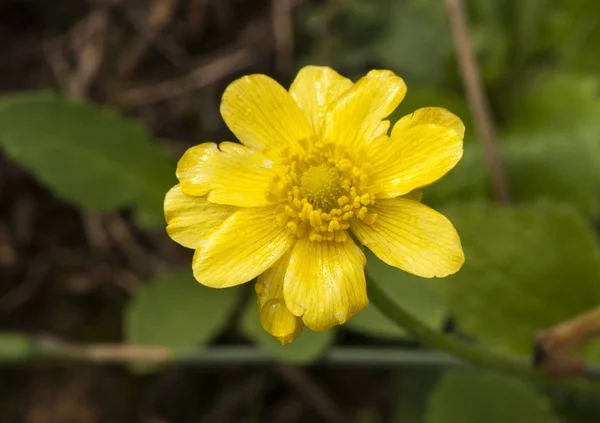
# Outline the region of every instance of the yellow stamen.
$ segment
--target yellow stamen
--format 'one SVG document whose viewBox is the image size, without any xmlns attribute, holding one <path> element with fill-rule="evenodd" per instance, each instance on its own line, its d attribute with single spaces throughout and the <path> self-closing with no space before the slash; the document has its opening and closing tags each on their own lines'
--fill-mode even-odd
<svg viewBox="0 0 600 423">
<path fill-rule="evenodd" d="M 275 178 L 267 195 L 270 200 L 282 202 L 276 218 L 277 223 L 298 237 L 308 236 L 311 241 L 317 242 L 326 241 L 345 242 L 348 236 L 346 231 L 350 226 L 350 220 L 357 218 L 368 224 L 372 224 L 378 215 L 369 211 L 369 207 L 375 203 L 375 193 L 369 183 L 369 174 L 372 170 L 372 165 L 363 162 L 358 167 L 359 158 L 347 152 L 338 145 L 334 148 L 332 143 L 317 137 L 303 141 L 306 153 L 300 154 L 286 153 L 287 161 L 286 170 Z"/>
</svg>

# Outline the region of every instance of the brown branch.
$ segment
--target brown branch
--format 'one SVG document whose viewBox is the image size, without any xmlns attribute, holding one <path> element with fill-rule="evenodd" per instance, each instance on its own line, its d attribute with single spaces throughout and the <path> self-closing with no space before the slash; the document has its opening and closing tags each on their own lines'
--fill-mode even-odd
<svg viewBox="0 0 600 423">
<path fill-rule="evenodd" d="M 583 344 L 587 341 L 600 335 L 600 307 L 598 307 L 559 324 L 548 330 L 542 332 L 537 335 L 534 344 L 534 365 L 552 374 L 563 375 L 573 375 L 585 373 L 585 364 L 581 358 L 567 351 Z"/>
<path fill-rule="evenodd" d="M 102 218 L 102 214 L 97 212 L 85 212 L 81 214 L 84 232 L 89 245 L 92 251 L 96 253 L 109 251 L 110 247 L 110 242 Z"/>
<path fill-rule="evenodd" d="M 39 254 L 32 261 L 23 282 L 0 298 L 0 311 L 7 314 L 12 313 L 29 301 L 38 291 L 41 287 L 50 269 L 50 263 Z"/>
<path fill-rule="evenodd" d="M 293 5 L 291 0 L 272 0 L 272 21 L 276 58 L 276 69 L 279 74 L 286 77 L 290 76 L 293 69 L 293 63 L 294 43 L 293 32 L 292 11 Z"/>
<path fill-rule="evenodd" d="M 108 10 L 103 8 L 93 9 L 85 18 L 74 24 L 67 36 L 60 36 L 50 41 L 44 41 L 43 46 L 44 55 L 52 71 L 57 82 L 61 87 L 62 91 L 69 97 L 75 99 L 85 98 L 87 92 L 97 76 L 104 59 L 105 51 L 105 44 L 108 27 Z M 67 52 L 73 52 L 75 62 L 72 66 L 67 59 Z"/>
<path fill-rule="evenodd" d="M 569 348 L 575 347 L 583 343 L 593 337 L 600 335 L 600 306 L 565 322 L 559 324 L 548 331 L 540 335 L 538 339 L 544 345 L 547 350 L 565 350 Z"/>
<path fill-rule="evenodd" d="M 175 78 L 141 87 L 134 88 L 124 93 L 119 102 L 123 106 L 135 107 L 173 99 L 187 94 L 195 90 L 209 86 L 254 64 L 271 51 L 272 47 L 269 37 L 270 31 L 270 22 L 268 17 L 260 17 L 251 22 L 247 27 L 242 30 L 239 39 L 223 52 L 202 62 L 192 71 L 184 76 Z"/>
<path fill-rule="evenodd" d="M 132 89 L 125 93 L 120 103 L 125 106 L 140 106 L 158 102 L 175 98 L 191 91 L 205 87 L 219 81 L 223 78 L 237 72 L 255 62 L 255 58 L 249 48 L 240 48 L 229 53 L 218 57 L 200 66 L 190 73 L 185 76 L 164 81 L 156 84 Z"/>
<path fill-rule="evenodd" d="M 511 200 L 499 152 L 496 145 L 495 132 L 488 103 L 477 63 L 469 37 L 463 0 L 444 0 L 450 22 L 451 30 L 461 76 L 471 111 L 475 122 L 477 134 L 483 146 L 485 157 L 490 174 L 495 199 L 502 204 L 508 204 Z"/>
<path fill-rule="evenodd" d="M 8 226 L 0 222 L 0 266 L 10 266 L 15 264 L 18 260 L 17 253 L 14 243 L 13 236 Z"/>
<path fill-rule="evenodd" d="M 118 68 L 118 72 L 121 77 L 131 75 L 139 66 L 147 52 L 152 45 L 175 66 L 179 68 L 184 68 L 189 63 L 190 59 L 185 50 L 170 36 L 164 32 L 165 28 L 172 22 L 178 2 L 178 0 L 152 0 L 145 20 L 139 18 L 130 11 L 126 11 L 126 15 L 129 20 L 135 27 L 139 34 L 133 39 L 120 60 Z"/>
</svg>

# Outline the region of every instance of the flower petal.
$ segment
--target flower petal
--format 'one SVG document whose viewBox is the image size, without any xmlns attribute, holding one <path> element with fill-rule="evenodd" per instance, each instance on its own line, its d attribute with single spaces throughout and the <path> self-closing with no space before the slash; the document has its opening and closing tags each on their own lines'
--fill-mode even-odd
<svg viewBox="0 0 600 423">
<path fill-rule="evenodd" d="M 164 202 L 164 210 L 167 223 L 167 232 L 172 239 L 183 246 L 189 248 L 198 248 L 205 239 L 213 232 L 228 218 L 238 209 L 235 207 L 215 204 L 210 202 L 204 197 L 189 196 L 183 193 L 179 185 L 175 185 L 166 195 Z"/>
<path fill-rule="evenodd" d="M 302 330 L 304 326 L 301 319 L 292 313 L 285 304 L 283 292 L 284 277 L 289 261 L 291 248 L 278 262 L 259 276 L 255 287 L 260 315 L 260 320 L 264 330 L 273 336 L 283 345 L 285 345 L 293 341 Z"/>
<path fill-rule="evenodd" d="M 312 126 L 302 111 L 288 92 L 273 79 L 265 75 L 256 74 L 242 77 L 229 85 L 223 94 L 220 109 L 223 118 L 229 128 L 244 145 L 260 150 L 265 149 L 278 149 L 282 147 L 292 146 L 292 148 L 300 149 L 298 141 L 307 138 L 313 134 Z"/>
<path fill-rule="evenodd" d="M 380 123 L 377 127 L 373 135 L 373 138 L 375 138 L 382 135 L 387 135 L 390 125 L 391 124 L 389 120 L 385 120 L 380 122 Z"/>
<path fill-rule="evenodd" d="M 379 137 L 373 142 L 369 152 L 368 160 L 375 170 L 370 176 L 370 183 L 378 188 L 380 198 L 391 198 L 408 193 L 414 189 L 426 186 L 434 182 L 443 176 L 456 165 L 463 155 L 463 142 L 461 137 L 452 129 L 432 124 L 424 124 L 412 127 L 392 134 L 392 138 Z"/>
<path fill-rule="evenodd" d="M 351 223 L 351 229 L 358 239 L 382 260 L 388 264 L 419 276 L 428 278 L 435 277 L 443 277 L 457 272 L 464 262 L 464 255 L 458 234 L 450 221 L 440 213 L 418 202 L 402 198 L 397 198 L 389 200 L 380 200 L 373 206 L 369 206 L 369 211 L 377 213 L 378 217 L 373 224 L 369 226 L 359 219 L 353 219 Z"/>
<path fill-rule="evenodd" d="M 396 123 L 393 129 L 392 136 L 415 126 L 423 124 L 432 123 L 447 128 L 454 129 L 461 138 L 464 138 L 465 131 L 465 127 L 461 119 L 445 108 L 437 107 L 424 107 L 417 110 L 411 114 L 403 117 Z"/>
<path fill-rule="evenodd" d="M 414 201 L 421 202 L 423 198 L 423 192 L 419 190 L 414 190 L 406 194 L 401 197 L 407 199 Z"/>
<path fill-rule="evenodd" d="M 272 204 L 266 198 L 267 191 L 275 175 L 273 161 L 257 151 L 239 144 L 228 142 L 224 142 L 218 145 L 214 143 L 204 143 L 188 149 L 178 163 L 177 174 L 183 191 L 190 195 L 208 195 L 208 200 L 215 203 L 233 205 L 241 207 L 258 207 Z"/>
<path fill-rule="evenodd" d="M 241 208 L 232 215 L 214 232 L 204 241 L 199 249 L 195 252 L 192 265 L 195 277 L 201 283 L 209 287 L 222 288 L 233 286 L 246 282 L 256 277 L 277 262 L 292 245 L 295 237 L 276 223 L 274 206 L 260 208 Z"/>
<path fill-rule="evenodd" d="M 323 135 L 328 138 L 354 148 L 367 145 L 372 138 L 381 133 L 381 121 L 385 118 L 397 107 L 404 97 L 407 89 L 403 80 L 390 71 L 382 70 L 372 70 L 351 88 L 340 96 L 330 107 L 326 117 Z"/>
<path fill-rule="evenodd" d="M 284 296 L 287 307 L 297 316 L 303 316 L 304 324 L 314 331 L 324 331 L 335 325 L 345 323 L 350 317 L 364 308 L 368 303 L 364 271 L 366 260 L 364 253 L 350 238 L 345 242 L 314 242 L 303 238 L 298 240 L 292 250 L 288 267 L 285 275 L 284 288 Z"/>
<path fill-rule="evenodd" d="M 290 88 L 290 93 L 300 107 L 304 112 L 311 123 L 315 133 L 320 134 L 325 115 L 330 104 L 353 85 L 352 81 L 340 75 L 334 70 L 328 67 L 306 66 L 299 72 Z"/>
</svg>

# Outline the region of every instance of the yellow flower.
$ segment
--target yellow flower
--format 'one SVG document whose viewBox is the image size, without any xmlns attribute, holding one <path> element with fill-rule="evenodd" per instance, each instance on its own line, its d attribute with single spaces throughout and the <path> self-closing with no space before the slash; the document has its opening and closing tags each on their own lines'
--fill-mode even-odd
<svg viewBox="0 0 600 423">
<path fill-rule="evenodd" d="M 442 277 L 457 272 L 465 260 L 458 235 L 448 219 L 421 203 L 419 188 L 433 183 L 455 166 L 462 156 L 463 124 L 459 118 L 443 108 L 423 108 L 399 120 L 388 135 L 389 121 L 385 120 L 405 96 L 407 88 L 403 80 L 388 70 L 373 70 L 354 84 L 328 67 L 308 66 L 300 71 L 288 92 L 272 79 L 264 75 L 249 75 L 235 81 L 224 91 L 220 111 L 227 125 L 240 142 L 206 143 L 190 148 L 179 161 L 177 169 L 178 184 L 167 193 L 164 208 L 170 237 L 183 246 L 195 249 L 192 267 L 196 279 L 207 287 L 222 288 L 234 286 L 257 278 L 256 291 L 262 326 L 283 344 L 291 342 L 305 325 L 318 332 L 345 322 L 368 304 L 364 271 L 366 258 L 355 239 L 370 249 L 385 263 L 423 277 Z"/>
</svg>

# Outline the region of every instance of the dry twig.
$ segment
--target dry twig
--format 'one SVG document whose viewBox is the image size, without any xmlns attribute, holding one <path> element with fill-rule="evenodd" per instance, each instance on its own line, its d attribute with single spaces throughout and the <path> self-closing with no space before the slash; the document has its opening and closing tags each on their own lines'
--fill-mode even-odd
<svg viewBox="0 0 600 423">
<path fill-rule="evenodd" d="M 273 31 L 276 59 L 276 71 L 282 75 L 289 76 L 293 70 L 293 58 L 294 48 L 292 12 L 293 4 L 292 0 L 272 0 L 272 13 Z"/>
<path fill-rule="evenodd" d="M 190 32 L 194 35 L 196 39 L 200 39 L 204 34 L 206 28 L 207 18 L 208 16 L 207 9 L 211 0 L 190 0 L 188 7 L 187 20 L 186 24 Z"/>
<path fill-rule="evenodd" d="M 109 250 L 110 246 L 110 242 L 102 220 L 102 215 L 99 213 L 89 212 L 82 214 L 82 218 L 84 230 L 88 243 L 92 251 L 97 252 L 105 252 Z"/>
<path fill-rule="evenodd" d="M 33 296 L 37 292 L 50 269 L 50 265 L 48 261 L 39 254 L 29 265 L 29 269 L 23 281 L 16 287 L 4 295 L 0 300 L 0 310 L 5 313 L 9 313 L 13 312 L 30 300 Z"/>
<path fill-rule="evenodd" d="M 13 244 L 12 235 L 9 230 L 9 227 L 5 225 L 0 222 L 0 266 L 9 266 L 14 265 L 17 260 L 17 254 L 15 248 Z"/>
<path fill-rule="evenodd" d="M 241 48 L 218 57 L 201 65 L 186 76 L 167 80 L 156 84 L 132 89 L 125 93 L 120 102 L 123 105 L 132 107 L 145 105 L 171 99 L 177 97 L 184 95 L 188 92 L 202 88 L 217 82 L 223 78 L 236 72 L 248 66 L 254 62 L 255 58 L 251 51 L 247 48 Z"/>
<path fill-rule="evenodd" d="M 132 13 L 128 12 L 127 17 L 136 28 L 139 34 L 130 44 L 125 53 L 119 65 L 119 75 L 124 76 L 129 75 L 134 72 L 151 45 L 154 45 L 158 51 L 164 55 L 172 64 L 179 68 L 184 68 L 189 61 L 189 56 L 182 47 L 163 31 L 172 21 L 176 8 L 178 4 L 178 0 L 153 0 L 145 20 L 140 19 Z"/>
<path fill-rule="evenodd" d="M 445 0 L 446 9 L 450 20 L 452 35 L 461 75 L 472 114 L 476 125 L 478 136 L 483 146 L 486 160 L 490 173 L 495 197 L 497 201 L 505 205 L 510 202 L 509 190 L 502 165 L 501 158 L 496 143 L 496 138 L 490 110 L 477 63 L 469 37 L 463 0 Z"/>
<path fill-rule="evenodd" d="M 108 13 L 106 9 L 95 9 L 84 20 L 76 25 L 69 35 L 71 45 L 76 54 L 77 60 L 77 68 L 73 70 L 67 82 L 66 91 L 68 96 L 76 99 L 85 97 L 99 70 L 103 60 L 105 45 L 105 38 L 108 21 Z"/>
<path fill-rule="evenodd" d="M 586 367 L 582 359 L 567 351 L 581 345 L 591 339 L 600 335 L 600 306 L 565 322 L 561 323 L 546 331 L 539 333 L 536 337 L 534 346 L 535 350 L 534 357 L 534 365 L 543 369 L 552 374 L 563 376 L 583 375 L 586 371 Z"/>
<path fill-rule="evenodd" d="M 138 241 L 125 220 L 117 214 L 113 214 L 109 216 L 106 216 L 104 220 L 107 232 L 110 237 L 120 249 L 128 258 L 131 266 L 138 274 L 146 276 L 152 273 L 155 269 L 155 267 L 161 264 L 160 258 L 151 255 Z"/>
<path fill-rule="evenodd" d="M 194 70 L 185 76 L 171 79 L 158 83 L 154 83 L 147 86 L 131 89 L 122 96 L 120 103 L 124 106 L 135 107 L 172 99 L 213 84 L 230 75 L 234 74 L 255 63 L 271 48 L 264 42 L 268 35 L 269 21 L 261 18 L 254 21 L 242 31 L 238 42 L 229 49 L 213 58 L 203 62 Z"/>
</svg>

